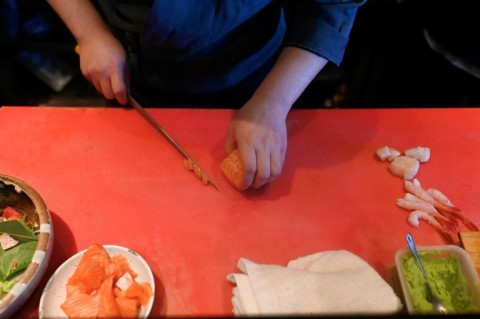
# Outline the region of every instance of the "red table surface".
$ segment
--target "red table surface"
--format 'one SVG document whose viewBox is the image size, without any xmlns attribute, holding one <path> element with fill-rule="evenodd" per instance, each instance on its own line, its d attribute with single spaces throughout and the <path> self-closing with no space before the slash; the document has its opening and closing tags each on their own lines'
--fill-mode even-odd
<svg viewBox="0 0 480 319">
<path fill-rule="evenodd" d="M 52 214 L 54 234 L 54 251 L 46 275 L 32 296 L 17 315 L 21 317 L 36 317 L 41 294 L 48 278 L 69 257 L 95 243 L 121 245 L 137 251 L 149 263 L 156 280 L 155 304 L 150 316 L 232 316 L 232 285 L 225 279 L 229 273 L 236 272 L 237 259 L 244 257 L 259 263 L 285 264 L 291 259 L 321 251 L 346 249 L 363 258 L 385 278 L 388 269 L 394 265 L 395 251 L 406 246 L 405 234 L 412 231 L 419 245 L 443 245 L 441 237 L 425 222 L 417 229 L 406 223 L 408 212 L 395 206 L 395 199 L 404 196 L 403 181 L 388 172 L 388 164 L 377 160 L 375 153 L 377 148 L 386 145 L 402 149 L 424 145 L 431 148 L 431 160 L 421 165 L 417 178 L 425 188 L 433 187 L 441 190 L 458 206 L 464 209 L 475 223 L 480 224 L 479 202 L 480 178 L 480 109 L 342 109 L 292 110 L 287 120 L 289 141 L 283 174 L 273 183 L 259 190 L 240 192 L 231 187 L 221 174 L 219 164 L 224 157 L 224 144 L 226 128 L 235 111 L 224 109 L 148 109 L 151 113 L 209 174 L 221 190 L 205 185 L 183 166 L 183 157 L 134 110 L 117 108 L 57 107 L 1 107 L 0 111 L 1 147 L 0 173 L 17 177 L 31 184 L 43 197 Z"/>
</svg>

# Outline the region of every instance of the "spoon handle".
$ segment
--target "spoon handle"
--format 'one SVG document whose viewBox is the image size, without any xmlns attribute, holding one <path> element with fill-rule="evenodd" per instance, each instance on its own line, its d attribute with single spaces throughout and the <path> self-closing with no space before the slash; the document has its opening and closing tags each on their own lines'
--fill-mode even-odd
<svg viewBox="0 0 480 319">
<path fill-rule="evenodd" d="M 407 233 L 406 238 L 406 240 L 414 256 L 426 281 L 428 282 L 428 278 L 425 270 L 424 269 L 421 261 L 418 254 L 414 240 L 411 234 L 409 233 Z"/>
</svg>

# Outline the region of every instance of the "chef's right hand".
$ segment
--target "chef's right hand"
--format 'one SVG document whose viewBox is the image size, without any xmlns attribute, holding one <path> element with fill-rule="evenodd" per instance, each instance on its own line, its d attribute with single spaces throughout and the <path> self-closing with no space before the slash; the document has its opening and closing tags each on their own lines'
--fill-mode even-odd
<svg viewBox="0 0 480 319">
<path fill-rule="evenodd" d="M 121 43 L 109 32 L 104 34 L 99 34 L 94 37 L 89 37 L 88 41 L 83 41 L 83 43 L 79 43 L 80 51 L 80 67 L 83 74 L 106 99 L 111 100 L 116 99 L 120 104 L 125 105 L 128 101 L 127 97 L 129 82 L 129 73 L 127 59 L 127 54 Z"/>
</svg>

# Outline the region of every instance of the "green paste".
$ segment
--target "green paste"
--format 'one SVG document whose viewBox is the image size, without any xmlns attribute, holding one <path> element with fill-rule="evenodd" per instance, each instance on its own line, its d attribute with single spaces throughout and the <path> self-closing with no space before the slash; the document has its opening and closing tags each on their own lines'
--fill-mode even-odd
<svg viewBox="0 0 480 319">
<path fill-rule="evenodd" d="M 453 254 L 444 255 L 437 251 L 419 252 L 425 270 L 431 282 L 432 287 L 447 309 L 449 313 L 467 313 L 478 312 L 478 309 L 468 291 L 466 279 L 462 273 L 458 257 Z M 428 294 L 424 278 L 418 265 L 414 257 L 410 256 L 404 256 L 401 261 L 406 281 L 411 298 L 413 307 L 416 313 L 434 313 L 432 305 L 428 300 Z"/>
</svg>

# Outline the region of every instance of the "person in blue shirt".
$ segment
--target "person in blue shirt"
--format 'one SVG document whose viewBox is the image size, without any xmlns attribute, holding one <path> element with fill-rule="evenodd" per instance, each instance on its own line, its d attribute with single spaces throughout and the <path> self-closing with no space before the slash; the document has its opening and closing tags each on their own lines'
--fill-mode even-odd
<svg viewBox="0 0 480 319">
<path fill-rule="evenodd" d="M 287 145 L 286 117 L 295 102 L 311 82 L 329 61 L 337 65 L 342 61 L 356 13 L 365 0 L 182 0 L 100 0 L 94 3 L 88 0 L 47 0 L 72 33 L 81 48 L 80 67 L 83 74 L 105 98 L 115 100 L 126 105 L 128 92 L 135 89 L 147 96 L 152 93 L 185 101 L 242 105 L 228 127 L 225 148 L 227 154 L 238 147 L 245 169 L 247 184 L 254 188 L 258 188 L 272 181 L 282 173 Z"/>
</svg>

